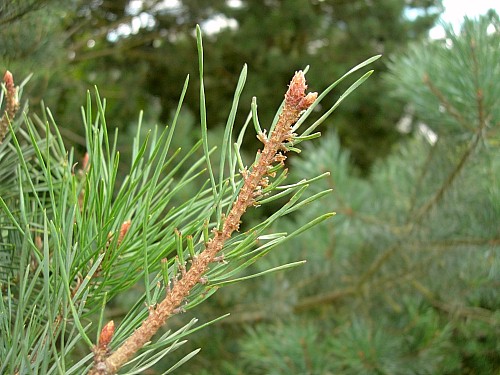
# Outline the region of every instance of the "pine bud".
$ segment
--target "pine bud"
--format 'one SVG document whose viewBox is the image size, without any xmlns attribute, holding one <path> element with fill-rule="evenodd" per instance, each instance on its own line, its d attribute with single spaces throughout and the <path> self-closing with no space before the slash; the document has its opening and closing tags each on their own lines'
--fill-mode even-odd
<svg viewBox="0 0 500 375">
<path fill-rule="evenodd" d="M 308 93 L 306 96 L 305 93 L 307 87 L 304 73 L 301 71 L 295 72 L 295 74 L 290 83 L 289 88 L 285 96 L 285 100 L 287 104 L 299 111 L 305 110 L 315 101 L 317 97 L 317 93 Z"/>
<path fill-rule="evenodd" d="M 102 328 L 99 338 L 99 344 L 98 344 L 100 348 L 105 348 L 111 341 L 114 333 L 115 327 L 114 322 L 115 321 L 111 320 Z"/>
<path fill-rule="evenodd" d="M 123 223 L 121 226 L 118 238 L 117 245 L 120 245 L 125 236 L 129 229 L 131 225 L 131 221 L 129 220 L 128 220 L 124 222 Z"/>
</svg>

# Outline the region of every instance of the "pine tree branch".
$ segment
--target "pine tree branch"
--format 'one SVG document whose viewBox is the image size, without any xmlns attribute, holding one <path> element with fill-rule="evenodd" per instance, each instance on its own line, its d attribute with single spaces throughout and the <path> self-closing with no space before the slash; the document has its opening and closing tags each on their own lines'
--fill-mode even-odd
<svg viewBox="0 0 500 375">
<path fill-rule="evenodd" d="M 293 312 L 300 312 L 318 307 L 319 305 L 331 303 L 343 298 L 356 295 L 364 284 L 372 277 L 385 261 L 400 248 L 397 246 L 392 246 L 378 260 L 370 270 L 372 272 L 366 272 L 356 284 L 355 286 L 347 286 L 342 289 L 334 291 L 300 299 L 293 307 Z M 500 242 L 500 238 L 490 238 L 486 239 L 480 238 L 470 238 L 466 239 L 440 241 L 420 242 L 415 246 L 419 249 L 430 247 L 438 247 L 447 250 L 454 250 L 458 246 L 468 245 L 475 246 L 497 246 Z M 413 280 L 422 275 L 418 272 L 413 275 L 410 274 L 418 269 L 418 265 L 413 264 L 411 267 L 412 272 L 406 272 L 402 274 L 393 275 L 391 278 L 382 280 L 380 282 L 370 284 L 372 289 L 385 290 L 391 285 L 396 285 L 400 284 L 402 279 L 409 276 Z M 243 317 L 241 322 L 250 322 L 265 319 L 265 316 L 256 312 L 247 312 Z M 224 323 L 228 323 L 239 322 L 238 318 L 234 317 L 226 320 Z M 419 269 L 425 269 L 424 266 Z"/>
<path fill-rule="evenodd" d="M 412 280 L 411 285 L 435 308 L 446 313 L 457 317 L 478 320 L 494 326 L 498 324 L 498 318 L 496 318 L 495 313 L 487 309 L 475 306 L 453 305 L 440 300 L 435 297 L 434 293 L 427 288 L 418 280 Z"/>
<path fill-rule="evenodd" d="M 465 306 L 463 305 L 459 306 L 445 303 L 445 302 L 435 299 L 427 299 L 433 307 L 446 313 L 454 316 L 467 319 L 471 319 L 483 322 L 488 324 L 494 327 L 499 324 L 499 320 L 496 316 L 495 312 L 493 312 L 487 309 L 475 306 Z"/>
<path fill-rule="evenodd" d="M 356 295 L 360 290 L 356 287 L 347 287 L 342 289 L 319 295 L 308 297 L 302 299 L 297 303 L 293 307 L 293 311 L 297 313 L 317 307 L 322 304 L 328 303 L 330 304 L 340 299 L 351 296 Z"/>
<path fill-rule="evenodd" d="M 308 310 L 313 309 L 325 304 L 331 304 L 341 299 L 355 295 L 359 292 L 359 289 L 354 287 L 349 286 L 339 290 L 332 291 L 332 292 L 305 297 L 297 301 L 290 309 L 295 313 L 300 313 Z M 261 321 L 267 321 L 277 318 L 262 310 L 262 308 L 251 310 L 247 306 L 245 309 L 241 309 L 243 312 L 238 312 L 231 316 L 219 322 L 221 325 L 249 323 L 255 323 Z"/>
<path fill-rule="evenodd" d="M 452 185 L 463 169 L 466 163 L 476 149 L 483 136 L 484 131 L 487 125 L 486 117 L 484 111 L 484 103 L 483 92 L 479 84 L 478 76 L 479 72 L 479 66 L 477 58 L 474 53 L 472 53 L 474 64 L 473 72 L 476 89 L 477 115 L 478 121 L 476 129 L 472 139 L 466 149 L 462 154 L 454 168 L 448 175 L 434 195 L 421 207 L 415 215 L 411 215 L 411 209 L 407 218 L 408 225 L 411 221 L 414 224 L 420 223 L 433 207 L 437 205 L 444 196 L 446 192 Z M 439 101 L 458 122 L 466 128 L 470 128 L 464 117 L 446 99 L 443 93 L 436 87 L 432 84 L 427 75 L 424 80 Z M 360 283 L 362 284 L 372 277 L 371 276 L 379 270 L 385 262 L 400 248 L 400 244 L 396 243 L 378 258 L 361 278 Z M 411 225 L 409 229 L 409 236 L 417 227 L 417 225 Z"/>
<path fill-rule="evenodd" d="M 408 223 L 411 217 L 414 213 L 415 209 L 417 209 L 417 200 L 425 179 L 430 170 L 429 166 L 434 159 L 436 153 L 437 147 L 436 143 L 430 146 L 430 148 L 426 158 L 421 167 L 419 171 L 418 176 L 415 181 L 413 192 L 410 197 L 410 201 L 409 205 L 408 214 L 405 222 Z"/>
<path fill-rule="evenodd" d="M 476 52 L 476 46 L 474 41 L 471 41 L 470 50 L 473 63 L 472 76 L 474 82 L 476 98 L 477 118 L 477 123 L 472 141 L 470 142 L 469 147 L 465 150 L 454 169 L 451 172 L 432 198 L 420 209 L 416 216 L 416 222 L 420 221 L 427 213 L 430 209 L 440 201 L 444 194 L 458 176 L 463 168 L 466 162 L 473 153 L 483 136 L 483 133 L 487 125 L 487 121 L 485 113 L 484 102 L 484 97 L 483 90 L 479 82 L 480 66 Z M 466 129 L 472 128 L 459 111 L 455 109 L 440 90 L 434 86 L 427 76 L 424 80 L 439 101 L 458 122 Z"/>
<path fill-rule="evenodd" d="M 460 173 L 469 158 L 477 146 L 481 138 L 482 129 L 480 129 L 471 142 L 469 146 L 463 153 L 455 167 L 444 181 L 440 187 L 429 201 L 424 205 L 420 209 L 416 215 L 408 215 L 408 223 L 418 224 L 425 216 L 443 197 L 445 193 L 451 186 Z M 408 233 L 402 236 L 400 241 L 397 242 L 383 253 L 374 261 L 369 269 L 360 277 L 359 285 L 366 283 L 382 266 L 390 258 L 401 248 L 401 242 L 412 233 L 419 226 L 415 225 L 410 225 L 408 228 Z"/>
<path fill-rule="evenodd" d="M 415 216 L 414 219 L 415 222 L 420 222 L 425 216 L 443 197 L 446 192 L 452 185 L 455 180 L 463 169 L 467 161 L 471 156 L 477 147 L 479 143 L 482 138 L 482 135 L 485 125 L 484 123 L 480 123 L 480 125 L 477 131 L 469 145 L 466 149 L 462 154 L 459 160 L 453 169 L 449 174 L 440 187 L 435 193 L 433 197 L 427 201 L 427 203 L 423 205 Z"/>
<path fill-rule="evenodd" d="M 234 231 L 238 231 L 241 218 L 247 209 L 255 203 L 255 198 L 259 195 L 259 191 L 263 184 L 268 184 L 263 180 L 269 173 L 269 169 L 277 162 L 283 162 L 284 157 L 281 153 L 286 151 L 283 144 L 292 140 L 294 136 L 291 129 L 300 116 L 301 112 L 306 109 L 316 100 L 317 94 L 313 93 L 305 94 L 306 87 L 304 73 L 300 71 L 294 75 L 285 97 L 285 103 L 277 124 L 274 130 L 267 139 L 260 135 L 264 145 L 263 149 L 250 172 L 243 172 L 244 183 L 233 206 L 226 219 L 221 230 L 213 229 L 213 236 L 208 242 L 204 251 L 194 258 L 190 269 L 183 272 L 182 276 L 167 292 L 165 299 L 156 306 L 150 308 L 150 314 L 142 324 L 117 350 L 105 359 L 100 345 L 95 347 L 94 365 L 88 374 L 93 375 L 103 375 L 114 374 L 138 352 L 143 347 L 185 300 L 196 285 L 202 281 L 202 277 L 223 247 Z"/>
<path fill-rule="evenodd" d="M 450 115 L 460 124 L 465 128 L 472 129 L 469 123 L 466 119 L 460 112 L 460 111 L 456 109 L 440 90 L 435 86 L 429 76 L 426 73 L 423 78 L 423 82 L 428 86 L 430 90 L 438 100 L 439 102 Z"/>
</svg>

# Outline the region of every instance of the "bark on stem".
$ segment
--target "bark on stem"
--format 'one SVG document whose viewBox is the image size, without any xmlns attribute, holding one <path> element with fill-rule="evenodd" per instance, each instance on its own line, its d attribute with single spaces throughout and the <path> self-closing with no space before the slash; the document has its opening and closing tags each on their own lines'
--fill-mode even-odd
<svg viewBox="0 0 500 375">
<path fill-rule="evenodd" d="M 282 143 L 292 140 L 293 136 L 291 127 L 298 119 L 302 111 L 308 108 L 318 98 L 316 93 L 305 94 L 306 87 L 304 73 L 300 71 L 295 73 L 285 97 L 285 104 L 274 131 L 270 135 L 269 139 L 263 139 L 264 147 L 258 160 L 249 173 L 244 174 L 245 181 L 232 208 L 225 221 L 221 230 L 214 230 L 214 236 L 208 243 L 204 251 L 195 258 L 189 270 L 175 283 L 162 302 L 156 306 L 138 329 L 113 353 L 103 361 L 95 361 L 94 366 L 89 373 L 90 375 L 114 374 L 126 363 L 145 345 L 188 296 L 193 287 L 199 282 L 211 263 L 223 247 L 225 242 L 239 226 L 240 220 L 246 209 L 254 204 L 255 194 L 262 182 L 263 178 L 267 176 L 269 168 L 277 161 L 282 161 L 283 157 L 277 157 L 280 151 L 285 151 Z"/>
</svg>

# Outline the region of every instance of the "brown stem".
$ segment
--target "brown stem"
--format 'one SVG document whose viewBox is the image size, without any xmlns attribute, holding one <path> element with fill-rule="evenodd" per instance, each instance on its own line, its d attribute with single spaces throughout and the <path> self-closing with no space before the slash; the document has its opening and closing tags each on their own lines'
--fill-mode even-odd
<svg viewBox="0 0 500 375">
<path fill-rule="evenodd" d="M 255 194 L 258 190 L 262 180 L 268 173 L 269 168 L 276 162 L 277 154 L 284 149 L 283 143 L 289 141 L 293 138 L 291 127 L 298 119 L 301 112 L 309 107 L 317 97 L 316 93 L 305 94 L 306 86 L 303 72 L 299 71 L 294 76 L 285 97 L 285 104 L 276 126 L 269 139 L 264 140 L 264 147 L 250 173 L 245 173 L 243 176 L 245 181 L 232 208 L 227 217 L 221 230 L 213 230 L 214 236 L 207 244 L 205 250 L 194 259 L 191 268 L 175 283 L 162 302 L 157 305 L 155 309 L 151 309 L 150 314 L 141 325 L 117 350 L 104 360 L 94 357 L 94 366 L 88 374 L 94 375 L 114 374 L 143 347 L 183 302 L 208 269 L 210 264 L 222 249 L 224 244 L 239 227 L 240 220 L 246 209 L 254 204 Z"/>
</svg>

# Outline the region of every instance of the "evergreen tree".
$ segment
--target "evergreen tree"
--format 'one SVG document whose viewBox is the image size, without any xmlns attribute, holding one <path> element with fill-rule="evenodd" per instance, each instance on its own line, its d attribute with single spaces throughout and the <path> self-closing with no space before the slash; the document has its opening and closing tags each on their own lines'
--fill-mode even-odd
<svg viewBox="0 0 500 375">
<path fill-rule="evenodd" d="M 500 84 L 494 77 L 500 76 L 500 23 L 497 15 L 492 12 L 476 21 L 467 19 L 457 34 L 448 26 L 446 39 L 414 45 L 412 51 L 392 60 L 387 78 L 393 88 L 392 94 L 406 101 L 416 130 L 412 138 L 402 144 L 384 161 L 377 164 L 368 179 L 359 178 L 347 152 L 341 148 L 337 135 L 330 134 L 317 146 L 306 148 L 308 159 L 293 159 L 293 174 L 298 177 L 308 173 L 320 174 L 331 169 L 333 175 L 318 182 L 311 190 L 335 189 L 333 194 L 311 204 L 302 213 L 283 224 L 286 229 L 309 222 L 318 211 L 326 207 L 337 212 L 335 219 L 307 232 L 258 264 L 254 272 L 283 263 L 307 259 L 307 264 L 293 271 L 266 277 L 225 291 L 216 297 L 223 308 L 237 311 L 217 333 L 205 332 L 220 353 L 227 353 L 226 363 L 216 366 L 220 371 L 202 371 L 203 364 L 191 368 L 190 374 L 492 374 L 500 371 L 500 295 L 499 291 L 500 243 Z M 220 332 L 240 333 L 240 340 L 224 336 Z M 242 323 L 248 324 L 244 332 L 235 328 Z M 248 296 L 243 302 L 236 297 L 240 295 Z M 214 360 L 224 360 L 224 356 L 214 356 Z"/>
<path fill-rule="evenodd" d="M 408 42 L 424 36 L 440 13 L 440 0 L 410 1 L 399 0 L 307 1 L 286 0 L 274 1 L 213 1 L 183 0 L 170 7 L 160 0 L 137 1 L 121 0 L 104 0 L 100 1 L 77 0 L 62 2 L 51 1 L 46 7 L 19 20 L 14 26 L 23 32 L 19 45 L 37 44 L 21 57 L 16 53 L 20 48 L 5 48 L 5 66 L 16 72 L 33 71 L 35 75 L 28 93 L 31 98 L 47 90 L 43 96 L 59 119 L 64 136 L 83 145 L 83 132 L 71 109 L 85 99 L 81 93 L 97 84 L 101 89 L 102 95 L 110 99 L 108 112 L 120 129 L 133 127 L 134 114 L 143 108 L 147 115 L 162 122 L 170 121 L 176 108 L 178 88 L 186 71 L 196 73 L 196 48 L 192 30 L 197 23 L 206 28 L 217 19 L 236 25 L 213 33 L 206 40 L 207 49 L 206 86 L 215 94 L 207 100 L 209 129 L 222 128 L 226 115 L 221 104 L 231 99 L 242 64 L 251 62 L 252 73 L 248 82 L 249 93 L 259 97 L 263 123 L 269 123 L 280 102 L 276 95 L 288 81 L 289 70 L 304 69 L 307 64 L 312 64 L 309 80 L 314 87 L 324 88 L 345 69 L 370 56 L 381 53 L 388 56 L 405 48 Z M 378 94 L 381 90 L 379 78 L 375 78 L 340 111 L 335 123 L 344 145 L 351 150 L 354 161 L 366 171 L 375 159 L 385 154 L 399 137 L 393 126 L 401 111 L 401 103 Z M 197 91 L 194 86 L 187 91 L 185 109 L 198 114 Z M 244 143 L 251 150 L 255 147 L 254 138 L 248 137 Z M 381 72 L 386 70 L 385 62 L 379 61 L 375 67 Z M 245 114 L 238 113 L 238 121 L 243 123 Z M 250 94 L 244 93 L 243 100 L 252 100 Z M 365 139 L 370 139 L 373 146 L 367 148 Z M 409 14 L 418 14 L 416 18 L 409 19 Z M 326 99 L 325 107 L 334 104 Z M 33 53 L 35 48 L 41 55 Z"/>
<path fill-rule="evenodd" d="M 159 28 L 169 30 L 172 20 L 182 18 L 181 25 L 185 28 L 197 23 L 203 24 L 215 17 L 234 23 L 235 27 L 228 27 L 211 36 L 208 41 L 210 58 L 207 62 L 207 84 L 217 92 L 223 100 L 229 100 L 238 75 L 239 68 L 244 62 L 252 61 L 252 70 L 255 74 L 248 83 L 251 92 L 260 98 L 259 106 L 263 114 L 263 122 L 272 121 L 272 114 L 279 103 L 274 96 L 286 82 L 289 68 L 300 69 L 311 63 L 310 81 L 316 88 L 329 86 L 329 77 L 335 77 L 342 73 L 342 69 L 370 56 L 381 53 L 388 56 L 406 47 L 409 41 L 420 39 L 432 26 L 439 14 L 440 1 L 402 1 L 384 0 L 375 2 L 330 0 L 324 1 L 281 0 L 277 1 L 241 1 L 238 6 L 232 6 L 227 1 L 202 2 L 195 0 L 181 1 L 179 15 L 172 11 L 158 17 Z M 377 158 L 383 156 L 398 138 L 398 134 L 392 125 L 398 117 L 401 110 L 400 104 L 375 94 L 381 90 L 381 82 L 375 77 L 363 92 L 357 92 L 350 103 L 336 116 L 335 123 L 344 145 L 350 149 L 356 162 L 366 171 Z M 150 91 L 159 97 L 163 111 L 160 118 L 167 119 L 173 105 L 167 77 L 173 79 L 187 65 L 192 64 L 192 52 L 186 40 L 175 38 L 161 42 L 162 60 L 154 59 L 149 74 Z M 206 105 L 214 109 L 208 123 L 215 125 L 225 122 L 223 111 L 217 110 L 220 97 L 214 97 Z M 377 71 L 386 71 L 385 63 L 380 60 L 376 66 Z M 405 16 L 411 11 L 420 15 L 411 21 Z M 196 101 L 192 100 L 188 105 L 196 112 Z M 328 121 L 323 126 L 323 130 L 332 126 Z M 366 147 L 368 137 L 374 147 Z M 249 144 L 254 140 L 246 139 Z"/>
<path fill-rule="evenodd" d="M 268 131 L 262 130 L 254 102 L 244 128 L 251 122 L 263 146 L 247 165 L 240 153 L 244 131 L 233 137 L 236 114 L 247 75 L 246 65 L 241 71 L 222 140 L 218 169 L 211 162 L 214 149 L 209 147 L 203 78 L 204 65 L 201 34 L 197 27 L 200 81 L 200 139 L 190 150 L 169 152 L 189 78 L 185 82 L 171 128 L 157 128 L 141 139 L 141 114 L 132 148 L 132 161 L 122 182 L 117 176 L 120 156 L 117 146 L 118 133 L 108 134 L 105 102 L 95 90 L 95 105 L 89 92 L 82 114 L 86 138 L 86 156 L 78 163 L 73 149 L 66 149 L 51 110 L 45 110 L 42 117 L 28 115 L 25 107 L 21 113 L 19 98 L 25 83 L 16 89 L 12 73 L 5 72 L 0 105 L 3 109 L 0 121 L 0 326 L 0 373 L 88 374 L 142 373 L 185 343 L 184 337 L 224 317 L 196 326 L 197 319 L 184 319 L 180 328 L 159 332 L 167 320 L 201 304 L 223 286 L 295 266 L 302 262 L 285 264 L 251 275 L 240 276 L 242 272 L 277 246 L 331 217 L 331 213 L 320 214 L 312 221 L 288 233 L 270 231 L 276 221 L 328 193 L 324 191 L 304 199 L 302 195 L 317 178 L 305 178 L 287 185 L 286 154 L 302 142 L 320 136 L 313 130 L 322 122 L 317 120 L 304 129 L 306 120 L 327 94 L 346 77 L 376 60 L 378 55 L 353 68 L 321 94 L 307 93 L 304 73 L 299 71 L 293 76 L 281 107 Z M 252 226 L 246 232 L 238 233 L 244 212 L 284 197 L 288 199 L 275 213 Z M 141 291 L 116 327 L 110 309 L 116 297 L 137 288 Z M 325 119 L 355 89 L 372 74 L 370 70 L 357 79 L 325 114 Z M 173 198 L 188 185 L 203 179 L 196 194 L 176 205 Z M 198 353 L 198 348 L 170 364 L 163 372 L 170 373 Z M 191 165 L 184 173 L 179 173 L 183 164 Z M 201 159 L 196 156 L 197 148 L 204 150 Z"/>
</svg>

